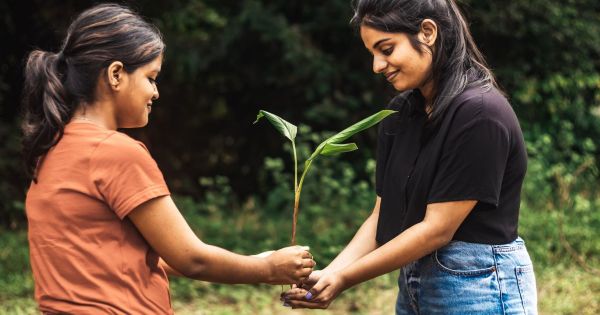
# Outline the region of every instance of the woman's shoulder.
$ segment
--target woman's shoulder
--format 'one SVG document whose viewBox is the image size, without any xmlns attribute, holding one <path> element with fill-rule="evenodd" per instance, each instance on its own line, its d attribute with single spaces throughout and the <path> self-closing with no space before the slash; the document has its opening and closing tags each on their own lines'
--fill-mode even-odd
<svg viewBox="0 0 600 315">
<path fill-rule="evenodd" d="M 408 90 L 400 93 L 391 99 L 386 108 L 387 109 L 397 111 L 399 116 L 407 116 L 413 113 L 420 108 L 423 104 L 422 96 L 420 94 L 418 90 Z"/>
<path fill-rule="evenodd" d="M 423 105 L 419 91 L 411 90 L 400 93 L 397 95 L 390 101 L 386 107 L 386 109 L 396 111 L 397 112 L 385 118 L 380 124 L 380 134 L 391 135 L 397 134 L 417 126 L 414 122 L 413 118 L 417 118 L 420 114 L 419 110 Z"/>
<path fill-rule="evenodd" d="M 515 113 L 505 95 L 494 86 L 469 86 L 454 99 L 453 103 L 456 108 L 456 115 L 453 119 L 464 122 L 473 122 L 483 120 L 488 120 L 497 122 L 503 125 L 507 123 L 511 123 L 517 119 Z"/>
</svg>

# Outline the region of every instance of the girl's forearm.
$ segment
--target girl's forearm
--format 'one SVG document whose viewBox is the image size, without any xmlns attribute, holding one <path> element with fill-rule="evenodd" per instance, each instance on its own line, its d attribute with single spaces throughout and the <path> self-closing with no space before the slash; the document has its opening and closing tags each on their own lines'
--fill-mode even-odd
<svg viewBox="0 0 600 315">
<path fill-rule="evenodd" d="M 159 265 L 167 274 L 168 275 L 173 276 L 184 277 L 184 275 L 179 272 L 171 267 L 161 258 L 159 260 Z"/>
<path fill-rule="evenodd" d="M 203 248 L 198 251 L 202 254 L 195 259 L 195 268 L 183 276 L 198 280 L 220 283 L 235 284 L 249 284 L 268 283 L 271 281 L 272 271 L 271 265 L 267 263 L 267 259 L 251 256 L 240 255 L 229 251 L 219 247 L 207 244 L 203 244 Z"/>
</svg>

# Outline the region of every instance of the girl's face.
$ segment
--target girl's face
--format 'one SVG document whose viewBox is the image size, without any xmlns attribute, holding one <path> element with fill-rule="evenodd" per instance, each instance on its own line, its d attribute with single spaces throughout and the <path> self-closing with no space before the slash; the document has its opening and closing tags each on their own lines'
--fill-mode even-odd
<svg viewBox="0 0 600 315">
<path fill-rule="evenodd" d="M 383 32 L 364 25 L 360 27 L 360 34 L 366 48 L 370 51 L 373 56 L 373 71 L 378 74 L 382 73 L 397 91 L 404 91 L 417 88 L 422 88 L 427 83 L 431 69 L 432 59 L 432 55 L 430 49 L 425 49 L 421 53 L 413 47 L 408 36 L 403 33 L 391 33 Z M 417 35 L 421 41 L 422 32 Z"/>
<path fill-rule="evenodd" d="M 117 126 L 120 128 L 135 128 L 145 126 L 148 122 L 148 115 L 150 114 L 153 101 L 159 98 L 159 94 L 156 82 L 156 79 L 161 69 L 163 55 L 161 54 L 151 62 L 138 68 L 133 73 L 123 73 L 124 77 L 122 81 L 122 92 L 118 94 L 116 99 L 115 116 L 117 120 Z"/>
</svg>

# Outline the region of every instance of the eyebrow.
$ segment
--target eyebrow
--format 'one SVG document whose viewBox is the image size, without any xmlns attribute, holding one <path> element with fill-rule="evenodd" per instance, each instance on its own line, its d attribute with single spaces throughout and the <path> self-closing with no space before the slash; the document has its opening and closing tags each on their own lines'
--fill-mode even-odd
<svg viewBox="0 0 600 315">
<path fill-rule="evenodd" d="M 390 40 L 392 38 L 386 38 L 382 39 L 378 41 L 373 45 L 373 49 L 377 49 L 378 46 L 386 41 Z"/>
</svg>

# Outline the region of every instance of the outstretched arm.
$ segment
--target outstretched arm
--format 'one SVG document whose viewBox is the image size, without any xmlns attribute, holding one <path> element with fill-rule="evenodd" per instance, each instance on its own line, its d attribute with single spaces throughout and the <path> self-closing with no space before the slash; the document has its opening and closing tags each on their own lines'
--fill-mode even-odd
<svg viewBox="0 0 600 315">
<path fill-rule="evenodd" d="M 389 242 L 366 255 L 342 270 L 324 275 L 313 287 L 310 292 L 300 289 L 291 290 L 285 295 L 287 303 L 293 307 L 316 308 L 327 308 L 340 292 L 357 284 L 387 273 L 397 269 L 411 262 L 421 258 L 450 242 L 455 232 L 476 204 L 475 200 L 428 204 L 424 220 L 406 230 Z"/>
<path fill-rule="evenodd" d="M 256 283 L 287 284 L 296 283 L 309 275 L 315 264 L 310 253 L 299 246 L 288 247 L 275 252 L 264 258 L 240 255 L 215 246 L 205 244 L 194 233 L 178 210 L 170 196 L 165 196 L 150 200 L 139 206 L 130 213 L 129 217 L 145 239 L 171 269 L 187 277 L 207 281 L 223 283 Z"/>
</svg>

